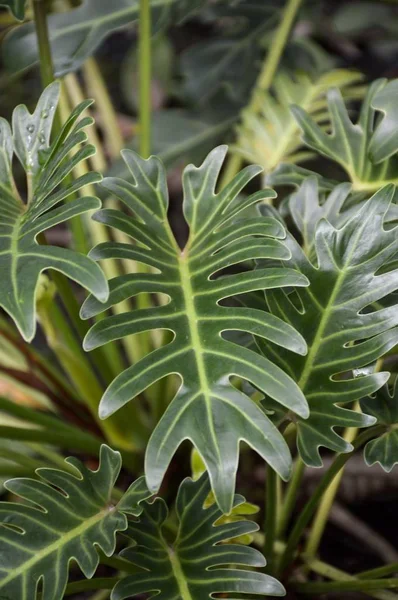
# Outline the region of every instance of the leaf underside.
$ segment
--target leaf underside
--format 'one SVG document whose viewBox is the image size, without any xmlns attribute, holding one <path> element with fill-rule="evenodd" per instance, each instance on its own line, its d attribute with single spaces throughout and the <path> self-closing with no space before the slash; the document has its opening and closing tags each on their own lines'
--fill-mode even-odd
<svg viewBox="0 0 398 600">
<path fill-rule="evenodd" d="M 51 129 L 59 95 L 59 83 L 53 83 L 43 93 L 32 116 L 23 105 L 19 106 L 13 112 L 13 135 L 7 121 L 0 118 L 0 279 L 2 287 L 0 306 L 12 317 L 25 340 L 30 341 L 34 336 L 36 328 L 35 296 L 40 273 L 47 269 L 54 269 L 75 280 L 101 300 L 106 300 L 108 293 L 106 280 L 98 265 L 90 258 L 69 249 L 37 244 L 37 236 L 52 227 L 101 206 L 98 199 L 89 197 L 71 201 L 67 205 L 57 206 L 84 185 L 100 180 L 100 176 L 94 172 L 78 178 L 71 184 L 65 184 L 64 180 L 76 165 L 94 152 L 94 148 L 88 145 L 80 147 L 72 158 L 69 153 L 86 141 L 86 134 L 81 130 L 92 122 L 89 118 L 77 120 L 90 102 L 84 102 L 75 109 L 54 142 L 50 144 Z M 15 153 L 26 172 L 29 198 L 26 205 L 20 198 L 12 175 L 12 160 Z"/>
<path fill-rule="evenodd" d="M 100 211 L 95 218 L 126 233 L 136 242 L 131 244 L 109 243 L 99 245 L 90 255 L 96 259 L 119 258 L 136 260 L 147 265 L 153 272 L 125 275 L 110 281 L 110 298 L 104 305 L 89 297 L 82 308 L 82 316 L 88 318 L 125 299 L 143 292 L 168 294 L 170 302 L 166 305 L 105 318 L 93 326 L 84 342 L 88 350 L 125 336 L 153 329 L 171 330 L 175 336 L 171 343 L 151 353 L 119 375 L 106 391 L 100 406 L 100 417 L 105 418 L 145 390 L 149 385 L 171 373 L 177 373 L 182 381 L 180 388 L 153 433 L 146 452 L 146 477 L 151 490 L 158 489 L 171 458 L 183 440 L 188 439 L 196 446 L 206 465 L 218 503 L 226 513 L 231 509 L 239 452 L 239 441 L 246 441 L 285 478 L 289 477 L 291 458 L 282 436 L 254 402 L 230 383 L 230 378 L 234 375 L 251 381 L 281 404 L 304 418 L 308 416 L 306 401 L 295 383 L 279 368 L 257 353 L 223 338 L 224 331 L 240 330 L 264 337 L 302 354 L 306 352 L 305 343 L 292 327 L 266 312 L 221 305 L 220 301 L 251 290 L 308 285 L 305 277 L 288 268 L 278 267 L 255 271 L 245 271 L 213 278 L 215 274 L 228 267 L 258 258 L 288 259 L 290 254 L 282 241 L 286 231 L 273 218 L 239 219 L 241 211 L 275 194 L 268 189 L 243 199 L 237 199 L 242 189 L 260 171 L 255 167 L 247 167 L 223 190 L 216 194 L 215 187 L 226 151 L 225 146 L 214 150 L 199 168 L 189 165 L 184 172 L 184 214 L 190 229 L 189 241 L 183 251 L 177 246 L 167 219 L 168 200 L 165 169 L 155 156 L 145 161 L 131 151 L 123 153 L 134 184 L 114 178 L 105 180 L 103 185 L 123 203 L 134 216 L 107 209 Z"/>
<path fill-rule="evenodd" d="M 181 485 L 177 496 L 176 507 L 178 522 L 178 534 L 173 545 L 169 547 L 163 535 L 163 525 L 168 513 L 166 503 L 160 497 L 152 503 L 144 503 L 144 510 L 138 521 L 130 521 L 128 529 L 125 533 L 135 545 L 122 551 L 122 557 L 146 571 L 125 578 L 117 584 L 112 593 L 111 600 L 121 600 L 145 593 L 149 593 L 149 598 L 155 597 L 159 600 L 204 600 L 211 597 L 216 593 L 222 593 L 224 598 L 231 598 L 230 593 L 253 594 L 280 596 L 286 594 L 283 586 L 275 579 L 267 575 L 240 567 L 265 567 L 265 560 L 261 553 L 251 547 L 225 542 L 232 539 L 258 530 L 258 526 L 253 522 L 239 520 L 231 523 L 217 524 L 222 514 L 216 503 L 205 509 L 204 504 L 210 492 L 209 478 L 205 474 L 198 480 L 185 479 Z M 235 508 L 244 502 L 244 498 L 236 495 L 232 501 Z"/>
<path fill-rule="evenodd" d="M 121 455 L 103 444 L 100 454 L 100 464 L 97 471 L 92 471 L 75 458 L 71 457 L 65 460 L 76 469 L 76 474 L 49 468 L 38 469 L 39 480 L 23 478 L 9 480 L 5 485 L 9 491 L 26 500 L 29 504 L 18 502 L 0 502 L 1 523 L 0 540 L 0 598 L 16 600 L 36 600 L 39 587 L 42 587 L 42 600 L 60 600 L 63 596 L 68 578 L 69 563 L 73 558 L 87 578 L 91 578 L 95 572 L 99 561 L 97 546 L 109 557 L 115 552 L 116 532 L 127 529 L 127 519 L 124 512 L 137 515 L 141 513 L 140 502 L 150 496 L 142 478 L 131 485 L 119 507 L 110 505 L 111 492 L 121 467 Z"/>
<path fill-rule="evenodd" d="M 382 225 L 393 195 L 393 186 L 387 186 L 378 192 L 347 220 L 342 219 L 339 211 L 348 193 L 346 184 L 340 185 L 332 192 L 323 206 L 319 205 L 316 179 L 307 179 L 291 200 L 291 212 L 304 241 L 303 249 L 290 233 L 285 241 L 293 256 L 286 264 L 305 275 L 310 282 L 310 286 L 288 294 L 278 290 L 266 291 L 266 299 L 269 309 L 301 332 L 309 347 L 308 355 L 303 358 L 269 343 L 258 341 L 266 356 L 275 361 L 299 384 L 309 404 L 310 414 L 308 420 L 297 417 L 298 445 L 301 456 L 307 465 L 315 467 L 322 464 L 318 448 L 322 446 L 338 452 L 348 452 L 353 447 L 333 430 L 337 427 L 365 427 L 375 422 L 374 417 L 355 412 L 342 406 L 360 399 L 380 388 L 388 378 L 389 373 L 373 373 L 355 376 L 354 371 L 373 363 L 398 342 L 398 313 L 396 306 L 380 307 L 376 303 L 398 288 L 398 270 L 380 270 L 398 250 L 398 241 L 395 229 L 385 230 Z M 340 222 L 339 228 L 335 228 L 326 218 Z"/>
</svg>

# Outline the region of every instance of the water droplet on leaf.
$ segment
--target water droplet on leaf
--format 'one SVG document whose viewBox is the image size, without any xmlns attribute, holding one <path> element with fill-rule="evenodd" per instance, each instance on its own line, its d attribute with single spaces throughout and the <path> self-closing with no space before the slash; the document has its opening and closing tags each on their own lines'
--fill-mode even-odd
<svg viewBox="0 0 398 600">
<path fill-rule="evenodd" d="M 49 114 L 49 111 L 45 109 L 44 109 L 41 114 L 42 118 L 44 119 L 48 118 Z"/>
<path fill-rule="evenodd" d="M 27 127 L 27 131 L 30 133 L 33 133 L 35 128 L 34 129 L 34 125 L 33 124 L 29 124 Z"/>
</svg>

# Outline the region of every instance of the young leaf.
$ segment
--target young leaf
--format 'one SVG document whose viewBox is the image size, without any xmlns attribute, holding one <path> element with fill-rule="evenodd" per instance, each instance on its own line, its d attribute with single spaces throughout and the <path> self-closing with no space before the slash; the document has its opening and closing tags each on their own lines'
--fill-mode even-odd
<svg viewBox="0 0 398 600">
<path fill-rule="evenodd" d="M 318 125 L 325 127 L 329 120 L 327 112 L 326 92 L 331 87 L 340 87 L 346 99 L 356 98 L 361 95 L 361 89 L 357 85 L 363 76 L 359 73 L 341 69 L 336 69 L 320 76 L 313 81 L 306 73 L 298 73 L 293 77 L 287 73 L 281 73 L 275 79 L 272 92 L 263 92 L 258 95 L 262 113 L 258 115 L 248 110 L 244 111 L 242 123 L 238 130 L 238 144 L 235 150 L 250 162 L 257 162 L 262 165 L 267 173 L 274 170 L 282 161 L 294 163 L 301 162 L 311 157 L 312 153 L 302 150 L 301 131 L 291 111 L 291 104 L 298 105 L 309 114 Z"/>
<path fill-rule="evenodd" d="M 87 197 L 72 201 L 65 205 L 57 207 L 60 202 L 85 185 L 99 181 L 101 177 L 95 173 L 84 175 L 70 184 L 62 184 L 77 163 L 93 154 L 94 148 L 88 145 L 79 148 L 72 158 L 69 153 L 87 139 L 82 129 L 92 122 L 87 118 L 77 121 L 90 102 L 84 102 L 74 110 L 57 138 L 50 144 L 51 127 L 59 95 L 59 83 L 53 83 L 45 89 L 32 116 L 24 106 L 18 106 L 13 112 L 13 137 L 8 122 L 0 118 L 0 268 L 2 291 L 0 298 L 0 306 L 12 317 L 25 340 L 29 341 L 34 337 L 36 328 L 35 294 L 40 273 L 47 269 L 56 269 L 80 284 L 95 295 L 102 302 L 108 297 L 107 283 L 101 270 L 92 259 L 69 249 L 37 244 L 37 236 L 49 228 L 100 206 L 98 198 Z M 14 152 L 26 172 L 28 195 L 28 200 L 26 204 L 21 200 L 12 175 L 12 161 Z"/>
<path fill-rule="evenodd" d="M 21 600 L 36 600 L 40 581 L 43 587 L 42 600 L 61 600 L 67 583 L 70 560 L 75 560 L 87 578 L 91 578 L 95 572 L 99 562 L 96 545 L 109 557 L 115 552 L 116 533 L 127 529 L 127 518 L 124 513 L 139 515 L 142 510 L 140 503 L 151 495 L 148 491 L 142 478 L 133 483 L 118 505 L 111 505 L 111 493 L 121 467 L 121 455 L 103 444 L 100 454 L 100 464 L 97 471 L 92 471 L 74 457 L 67 458 L 66 462 L 76 468 L 76 475 L 56 469 L 42 468 L 37 470 L 40 480 L 21 478 L 9 480 L 5 485 L 9 491 L 26 500 L 28 504 L 17 502 L 0 502 L 0 511 L 2 526 L 0 536 L 0 552 L 2 558 L 0 568 L 0 597 Z"/>
<path fill-rule="evenodd" d="M 26 0 L 0 0 L 0 6 L 4 6 L 8 8 L 15 18 L 19 20 L 19 21 L 23 21 L 25 14 L 25 8 Z"/>
<path fill-rule="evenodd" d="M 215 278 L 224 268 L 257 258 L 289 259 L 290 253 L 280 240 L 286 236 L 283 227 L 273 218 L 237 219 L 244 209 L 274 195 L 271 190 L 262 191 L 242 200 L 237 197 L 244 187 L 260 170 L 256 167 L 247 167 L 223 190 L 216 194 L 215 189 L 227 148 L 219 147 L 212 151 L 200 167 L 188 166 L 184 172 L 184 215 L 190 230 L 189 240 L 183 251 L 178 247 L 167 219 L 168 198 L 165 169 L 156 157 L 144 160 L 130 150 L 123 154 L 135 184 L 114 178 L 105 179 L 103 185 L 121 201 L 136 217 L 113 210 L 101 210 L 94 218 L 123 231 L 138 243 L 132 245 L 116 243 L 101 244 L 90 253 L 95 259 L 120 258 L 137 260 L 158 271 L 145 274 L 129 274 L 111 280 L 109 301 L 103 305 L 89 297 L 82 308 L 83 319 L 90 317 L 125 299 L 143 292 L 157 292 L 169 295 L 171 301 L 165 305 L 105 318 L 93 326 L 85 338 L 84 346 L 88 350 L 125 336 L 153 329 L 164 329 L 174 332 L 173 342 L 148 355 L 116 377 L 103 396 L 100 407 L 101 419 L 109 416 L 156 381 L 171 373 L 179 374 L 183 383 L 152 435 L 146 454 L 146 477 L 151 490 L 158 489 L 171 458 L 183 440 L 188 439 L 196 446 L 207 467 L 217 501 L 224 512 L 231 511 L 240 440 L 247 442 L 285 478 L 289 476 L 291 460 L 288 449 L 281 435 L 256 404 L 230 383 L 230 377 L 235 375 L 253 382 L 268 395 L 305 419 L 309 415 L 305 398 L 297 386 L 282 370 L 260 355 L 223 338 L 222 333 L 231 330 L 242 330 L 264 337 L 303 355 L 307 349 L 301 336 L 289 325 L 265 312 L 221 305 L 220 301 L 251 290 L 307 285 L 306 277 L 288 268 L 272 268 L 256 271 L 246 271 Z"/>
<path fill-rule="evenodd" d="M 383 111 L 394 101 L 394 86 L 382 94 L 386 84 L 386 79 L 378 79 L 370 85 L 362 105 L 357 123 L 353 124 L 349 116 L 341 94 L 338 89 L 332 89 L 327 93 L 332 133 L 327 133 L 299 106 L 292 107 L 293 114 L 304 133 L 303 142 L 311 148 L 338 163 L 347 173 L 353 185 L 354 191 L 376 191 L 389 182 L 397 184 L 398 156 L 391 156 L 396 150 L 394 143 L 394 135 L 389 131 L 388 146 L 379 145 L 381 139 L 387 144 L 384 139 L 387 126 L 394 126 L 395 121 L 391 112 L 387 120 L 385 118 L 376 130 L 376 109 Z"/>
<path fill-rule="evenodd" d="M 314 467 L 322 465 L 318 447 L 324 446 L 337 452 L 349 452 L 352 447 L 333 429 L 337 427 L 365 427 L 376 421 L 373 417 L 358 413 L 340 406 L 362 398 L 380 388 L 388 378 L 388 373 L 373 373 L 354 377 L 353 371 L 371 364 L 398 342 L 398 312 L 395 306 L 379 309 L 373 305 L 398 288 L 398 270 L 380 270 L 398 250 L 398 241 L 395 229 L 384 230 L 382 222 L 389 207 L 393 193 L 393 186 L 386 186 L 376 194 L 338 229 L 323 218 L 318 222 L 313 239 L 308 238 L 315 225 L 307 222 L 307 216 L 316 219 L 316 213 L 327 215 L 332 203 L 322 208 L 315 204 L 311 205 L 297 217 L 298 205 L 295 220 L 305 240 L 305 249 L 313 259 L 309 258 L 291 234 L 285 241 L 292 253 L 292 258 L 286 264 L 304 274 L 310 282 L 310 286 L 288 294 L 275 290 L 265 292 L 271 313 L 282 317 L 300 332 L 306 340 L 309 350 L 307 356 L 301 357 L 281 348 L 259 341 L 265 355 L 284 368 L 298 383 L 308 401 L 311 416 L 306 420 L 296 418 L 299 451 L 306 464 Z M 342 185 L 334 194 L 335 211 L 347 192 Z M 308 193 L 308 187 L 316 183 L 304 183 L 298 194 L 304 195 L 307 201 L 314 201 L 314 195 Z M 297 203 L 297 196 L 292 196 L 291 204 Z"/>
<path fill-rule="evenodd" d="M 165 540 L 162 529 L 168 513 L 166 504 L 159 498 L 152 503 L 144 503 L 145 508 L 139 520 L 134 522 L 130 521 L 126 534 L 136 545 L 122 551 L 122 557 L 146 570 L 133 576 L 128 576 L 116 584 L 111 596 L 111 600 L 121 600 L 144 593 L 149 593 L 149 598 L 203 600 L 213 598 L 215 594 L 222 593 L 224 598 L 231 598 L 230 593 L 271 595 L 280 597 L 286 593 L 283 587 L 276 579 L 264 574 L 238 567 L 265 567 L 265 561 L 261 553 L 253 548 L 233 543 L 226 544 L 222 542 L 259 530 L 254 522 L 240 520 L 230 523 L 219 524 L 219 520 L 222 514 L 216 504 L 204 509 L 204 504 L 210 490 L 209 478 L 205 474 L 198 480 L 185 479 L 181 485 L 177 496 L 176 509 L 178 520 L 178 532 L 174 543 L 171 548 Z M 233 500 L 233 506 L 237 507 L 244 502 L 244 497 L 236 495 Z"/>
<path fill-rule="evenodd" d="M 394 465 L 398 463 L 398 387 L 396 383 L 390 393 L 387 385 L 378 391 L 374 398 L 369 397 L 362 400 L 361 405 L 362 409 L 377 419 L 378 424 L 382 424 L 388 427 L 385 433 L 367 443 L 364 453 L 366 463 L 370 466 L 378 462 L 385 472 L 391 472 Z"/>
</svg>

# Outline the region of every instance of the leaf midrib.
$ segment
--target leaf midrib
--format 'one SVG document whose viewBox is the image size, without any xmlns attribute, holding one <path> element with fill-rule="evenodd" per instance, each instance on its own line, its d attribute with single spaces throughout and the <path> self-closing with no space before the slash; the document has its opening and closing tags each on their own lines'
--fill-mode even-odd
<svg viewBox="0 0 398 600">
<path fill-rule="evenodd" d="M 194 300 L 195 295 L 191 282 L 191 275 L 189 267 L 189 260 L 187 254 L 181 253 L 178 260 L 181 285 L 185 306 L 192 346 L 194 349 L 200 385 L 206 404 L 209 430 L 213 440 L 217 453 L 218 459 L 221 463 L 221 458 L 217 442 L 217 437 L 211 415 L 212 411 L 211 400 L 211 392 L 207 376 L 206 369 L 203 357 L 203 348 L 201 342 L 201 336 L 197 325 L 199 318 L 196 311 Z"/>
<path fill-rule="evenodd" d="M 181 597 L 182 600 L 194 600 L 192 596 L 188 587 L 184 573 L 180 562 L 176 552 L 165 544 L 166 548 L 170 561 L 173 573 L 178 586 Z"/>
<path fill-rule="evenodd" d="M 103 519 L 109 512 L 108 508 L 102 510 L 98 513 L 86 520 L 81 524 L 71 530 L 40 552 L 34 554 L 32 558 L 25 562 L 20 567 L 13 569 L 12 573 L 2 580 L 0 584 L 0 589 L 10 582 L 29 570 L 34 565 L 69 542 L 76 537 L 81 537 L 85 531 L 91 528 L 95 524 Z"/>
</svg>

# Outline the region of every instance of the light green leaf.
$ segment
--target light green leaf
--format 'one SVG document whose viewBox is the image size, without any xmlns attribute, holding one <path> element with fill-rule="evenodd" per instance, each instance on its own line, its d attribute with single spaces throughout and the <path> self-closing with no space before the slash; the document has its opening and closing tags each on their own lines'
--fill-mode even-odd
<svg viewBox="0 0 398 600">
<path fill-rule="evenodd" d="M 83 128 L 92 122 L 89 118 L 78 119 L 90 102 L 84 102 L 75 109 L 54 142 L 50 145 L 50 134 L 59 94 L 59 84 L 54 82 L 44 91 L 33 114 L 29 113 L 25 106 L 18 106 L 13 112 L 13 137 L 8 122 L 0 118 L 0 277 L 2 288 L 0 306 L 12 317 L 25 340 L 30 341 L 34 336 L 36 328 L 35 296 L 40 274 L 43 270 L 54 269 L 74 280 L 91 292 L 101 301 L 105 301 L 108 295 L 107 283 L 101 270 L 92 259 L 69 249 L 37 244 L 37 236 L 51 227 L 99 207 L 101 202 L 96 198 L 88 197 L 73 201 L 59 207 L 60 202 L 87 184 L 98 182 L 102 177 L 94 172 L 78 178 L 71 184 L 59 186 L 78 163 L 93 154 L 95 149 L 88 145 L 81 147 L 86 138 Z M 28 196 L 26 205 L 20 198 L 12 175 L 12 161 L 14 152 L 26 172 Z M 77 149 L 72 158 L 70 154 L 73 149 Z"/>
<path fill-rule="evenodd" d="M 4 6 L 8 8 L 15 18 L 19 20 L 19 21 L 23 21 L 25 14 L 25 8 L 26 0 L 0 0 L 0 6 Z"/>
<path fill-rule="evenodd" d="M 386 432 L 377 438 L 373 439 L 367 443 L 364 452 L 365 460 L 368 466 L 378 463 L 386 472 L 390 472 L 394 466 L 398 461 L 398 387 L 395 382 L 394 388 L 390 391 L 387 385 L 380 389 L 375 396 L 366 398 L 361 401 L 361 405 L 362 409 L 377 419 L 377 423 L 388 426 Z"/>
<path fill-rule="evenodd" d="M 372 108 L 384 114 L 382 120 L 378 123 L 369 145 L 369 151 L 372 159 L 376 164 L 385 161 L 396 153 L 398 149 L 398 110 L 397 106 L 398 84 L 398 80 L 394 80 L 389 82 L 374 95 L 372 103 Z"/>
<path fill-rule="evenodd" d="M 199 169 L 190 164 L 183 173 L 184 199 L 184 215 L 190 230 L 189 239 L 183 251 L 178 247 L 167 219 L 168 195 L 164 166 L 155 156 L 145 161 L 130 150 L 123 153 L 134 184 L 115 178 L 104 180 L 103 185 L 125 205 L 134 216 L 111 210 L 100 211 L 96 217 L 99 221 L 123 231 L 137 243 L 130 244 L 108 243 L 99 245 L 91 254 L 96 259 L 119 258 L 135 260 L 154 268 L 156 272 L 127 275 L 110 280 L 111 293 L 108 302 L 103 304 L 89 297 L 82 308 L 82 316 L 88 318 L 125 299 L 143 292 L 167 293 L 171 301 L 165 305 L 105 318 L 93 326 L 85 338 L 84 346 L 88 350 L 125 336 L 153 329 L 171 330 L 175 336 L 171 343 L 151 353 L 119 375 L 106 391 L 100 406 L 100 417 L 106 418 L 158 380 L 172 373 L 180 374 L 181 386 L 153 433 L 146 451 L 146 478 L 151 491 L 158 489 L 171 458 L 184 439 L 191 440 L 205 462 L 217 501 L 224 512 L 231 511 L 240 440 L 247 442 L 285 479 L 290 474 L 291 457 L 282 436 L 254 402 L 230 383 L 233 375 L 249 380 L 290 410 L 306 418 L 308 411 L 305 399 L 295 383 L 280 369 L 257 353 L 225 339 L 222 334 L 231 330 L 242 330 L 264 337 L 303 355 L 307 349 L 301 336 L 290 326 L 266 312 L 221 305 L 222 300 L 253 290 L 307 285 L 306 277 L 288 268 L 279 267 L 215 277 L 225 268 L 258 258 L 288 259 L 291 255 L 281 240 L 286 236 L 283 227 L 272 218 L 239 219 L 241 211 L 275 194 L 267 189 L 244 199 L 239 195 L 248 182 L 260 172 L 258 167 L 249 167 L 238 174 L 226 188 L 216 194 L 215 189 L 227 148 L 223 146 L 213 150 Z"/>
<path fill-rule="evenodd" d="M 384 384 L 390 375 L 386 372 L 355 375 L 353 371 L 373 363 L 398 342 L 398 307 L 377 308 L 372 305 L 398 289 L 398 270 L 380 271 L 398 250 L 398 241 L 396 229 L 383 229 L 383 222 L 393 194 L 393 186 L 387 186 L 378 192 L 337 229 L 323 217 L 328 216 L 333 220 L 340 220 L 339 209 L 347 192 L 343 185 L 334 190 L 332 198 L 322 208 L 311 190 L 317 183 L 313 180 L 304 183 L 297 194 L 291 198 L 296 223 L 305 240 L 304 251 L 292 235 L 288 235 L 286 242 L 293 255 L 286 265 L 299 271 L 309 279 L 310 286 L 291 293 L 275 290 L 265 292 L 268 306 L 274 315 L 282 317 L 300 332 L 306 340 L 309 350 L 307 357 L 300 357 L 280 347 L 259 341 L 266 356 L 275 361 L 298 383 L 308 401 L 310 412 L 309 419 L 296 418 L 299 451 L 306 464 L 314 467 L 322 465 L 318 447 L 326 447 L 337 452 L 348 452 L 353 448 L 333 429 L 337 427 L 362 427 L 370 425 L 376 420 L 372 417 L 355 412 L 342 406 L 374 392 Z"/>
<path fill-rule="evenodd" d="M 327 111 L 326 91 L 331 87 L 339 87 L 348 101 L 362 96 L 362 88 L 357 85 L 363 79 L 360 73 L 342 69 L 335 69 L 313 79 L 303 72 L 292 75 L 286 72 L 276 76 L 272 91 L 258 93 L 258 104 L 261 108 L 259 114 L 247 109 L 243 113 L 242 123 L 238 130 L 238 144 L 234 149 L 248 161 L 261 164 L 267 173 L 271 172 L 282 162 L 298 163 L 306 160 L 314 154 L 302 149 L 301 131 L 290 109 L 292 104 L 298 105 L 309 114 L 318 125 L 324 127 L 328 124 L 329 118 Z"/>
<path fill-rule="evenodd" d="M 48 20 L 49 35 L 55 72 L 58 77 L 70 71 L 77 70 L 86 59 L 91 56 L 107 36 L 119 29 L 135 23 L 139 14 L 139 0 L 83 0 L 82 4 L 73 10 L 49 15 Z M 11 31 L 3 45 L 3 56 L 7 69 L 14 74 L 35 66 L 39 61 L 38 47 L 34 23 L 27 23 Z M 154 32 L 170 23 L 177 24 L 203 5 L 204 0 L 154 0 L 150 2 L 153 9 L 152 19 Z"/>
<path fill-rule="evenodd" d="M 38 469 L 39 480 L 21 478 L 10 480 L 5 484 L 8 490 L 29 502 L 1 502 L 0 509 L 2 526 L 0 536 L 0 551 L 2 559 L 0 569 L 0 597 L 21 600 L 36 600 L 40 580 L 43 586 L 42 600 L 61 600 L 67 583 L 69 564 L 72 559 L 77 563 L 86 577 L 91 579 L 100 561 L 96 547 L 100 548 L 109 557 L 115 552 L 116 533 L 127 528 L 126 513 L 138 516 L 142 510 L 140 503 L 150 496 L 142 478 L 133 483 L 117 506 L 111 504 L 111 493 L 121 467 L 121 455 L 103 444 L 100 454 L 100 464 L 97 471 L 92 471 L 72 456 L 65 461 L 76 469 L 76 474 L 49 468 Z"/>
<path fill-rule="evenodd" d="M 339 89 L 330 89 L 327 94 L 332 133 L 325 132 L 300 106 L 292 106 L 293 113 L 304 134 L 303 141 L 308 146 L 323 155 L 338 163 L 348 175 L 353 185 L 353 190 L 360 192 L 375 192 L 384 185 L 390 183 L 398 184 L 398 156 L 393 156 L 395 139 L 394 126 L 395 119 L 391 112 L 384 119 L 376 130 L 376 109 L 383 111 L 387 109 L 387 103 L 391 101 L 389 92 L 381 95 L 386 85 L 386 79 L 378 79 L 370 85 L 361 107 L 358 121 L 354 124 L 351 120 Z M 388 145 L 384 138 L 388 127 Z M 379 145 L 383 137 L 383 146 Z M 372 154 L 378 158 L 372 160 Z"/>
<path fill-rule="evenodd" d="M 111 600 L 121 600 L 144 593 L 149 593 L 149 598 L 157 598 L 161 600 L 204 600 L 213 598 L 213 594 L 222 593 L 224 598 L 231 598 L 231 593 L 283 596 L 285 592 L 283 586 L 273 577 L 241 567 L 265 567 L 265 560 L 261 553 L 253 548 L 226 541 L 258 530 L 258 526 L 253 522 L 242 520 L 220 524 L 219 520 L 222 514 L 216 505 L 205 508 L 204 504 L 210 490 L 210 484 L 206 474 L 198 480 L 185 479 L 181 485 L 177 496 L 176 509 L 178 520 L 178 532 L 174 542 L 170 547 L 163 536 L 163 526 L 168 514 L 167 507 L 163 500 L 158 498 L 152 503 L 144 503 L 145 508 L 139 520 L 130 523 L 126 534 L 136 545 L 123 551 L 121 555 L 135 565 L 146 570 L 141 573 L 126 577 L 117 584 L 111 595 Z M 232 501 L 235 508 L 244 503 L 244 497 L 236 495 Z"/>
</svg>

